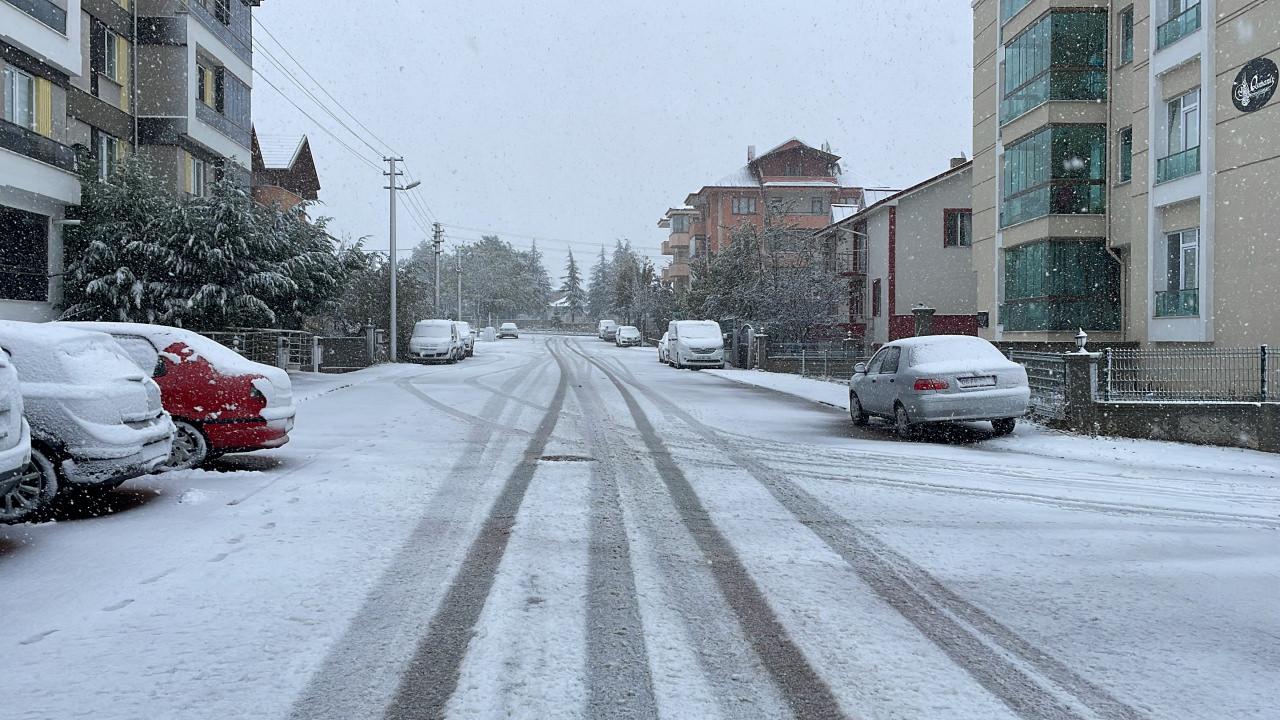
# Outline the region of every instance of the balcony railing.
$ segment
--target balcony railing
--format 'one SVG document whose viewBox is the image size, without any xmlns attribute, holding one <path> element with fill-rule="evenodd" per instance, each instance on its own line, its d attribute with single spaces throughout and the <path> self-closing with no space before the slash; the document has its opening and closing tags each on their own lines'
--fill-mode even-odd
<svg viewBox="0 0 1280 720">
<path fill-rule="evenodd" d="M 666 255 L 671 255 L 673 254 L 670 241 L 664 240 L 661 244 L 661 254 Z"/>
<path fill-rule="evenodd" d="M 1201 7 L 1198 2 L 1157 28 L 1157 49 L 1163 49 L 1197 30 L 1201 27 Z"/>
<path fill-rule="evenodd" d="M 1198 289 L 1192 288 L 1181 290 L 1159 291 L 1155 292 L 1155 317 L 1199 317 L 1198 303 L 1199 295 Z"/>
<path fill-rule="evenodd" d="M 63 9 L 49 0 L 5 0 L 10 4 L 45 25 L 64 35 L 67 31 L 67 12 Z"/>
<path fill-rule="evenodd" d="M 824 254 L 824 262 L 827 272 L 865 274 L 867 270 L 866 252 L 830 252 Z"/>
<path fill-rule="evenodd" d="M 0 147 L 69 172 L 74 172 L 76 168 L 75 152 L 71 148 L 14 123 L 0 120 Z"/>
<path fill-rule="evenodd" d="M 1200 172 L 1200 148 L 1197 146 L 1157 160 L 1156 183 L 1162 183 Z"/>
</svg>

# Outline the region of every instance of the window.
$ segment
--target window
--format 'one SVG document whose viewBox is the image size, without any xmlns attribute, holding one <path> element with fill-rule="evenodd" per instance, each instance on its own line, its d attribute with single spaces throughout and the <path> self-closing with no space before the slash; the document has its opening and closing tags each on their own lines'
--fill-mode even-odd
<svg viewBox="0 0 1280 720">
<path fill-rule="evenodd" d="M 811 214 L 820 215 L 826 213 L 825 203 L 823 198 L 811 198 L 811 206 L 810 210 Z"/>
<path fill-rule="evenodd" d="M 690 228 L 689 217 L 684 215 L 676 215 L 671 218 L 671 233 L 688 233 Z"/>
<path fill-rule="evenodd" d="M 1006 331 L 1034 331 L 1117 330 L 1120 326 L 1119 302 L 1120 280 L 1119 265 L 1108 255 L 1103 240 L 1055 240 L 1051 239 L 1019 245 L 1004 251 L 1004 304 L 999 315 Z"/>
<path fill-rule="evenodd" d="M 968 209 L 946 209 L 944 213 L 944 247 L 970 247 L 972 231 L 972 211 Z"/>
<path fill-rule="evenodd" d="M 1129 182 L 1132 178 L 1132 157 L 1133 141 L 1132 128 L 1128 127 L 1119 131 L 1118 136 L 1118 182 L 1122 183 Z"/>
<path fill-rule="evenodd" d="M 1164 291 L 1156 291 L 1154 312 L 1156 316 L 1198 316 L 1199 228 L 1166 234 L 1166 253 L 1164 259 Z"/>
<path fill-rule="evenodd" d="M 1121 11 L 1119 15 L 1119 64 L 1124 65 L 1132 62 L 1134 47 L 1134 10 L 1131 6 Z"/>
<path fill-rule="evenodd" d="M 1030 4 L 1031 0 L 1001 0 L 1001 14 L 1002 22 L 1006 22 L 1016 15 L 1017 13 Z"/>
<path fill-rule="evenodd" d="M 4 119 L 10 122 L 34 131 L 36 127 L 35 110 L 35 79 L 30 75 L 7 65 L 3 71 L 4 91 Z"/>
<path fill-rule="evenodd" d="M 1003 194 L 1000 222 L 1005 227 L 1049 214 L 1098 214 L 1105 210 L 1106 154 L 1107 135 L 1105 125 L 1056 125 L 1047 127 L 1007 148 L 1002 160 L 1002 178 Z"/>
<path fill-rule="evenodd" d="M 1157 49 L 1162 49 L 1174 43 L 1199 29 L 1201 25 L 1201 9 L 1199 0 L 1167 0 L 1167 8 L 1166 21 L 1157 27 Z"/>
<path fill-rule="evenodd" d="M 732 213 L 736 215 L 741 214 L 755 214 L 757 211 L 757 198 L 749 196 L 732 197 Z"/>
<path fill-rule="evenodd" d="M 5 249 L 0 258 L 0 298 L 27 301 L 46 301 L 48 297 L 48 217 L 7 207 L 0 206 L 0 245 Z"/>
<path fill-rule="evenodd" d="M 882 368 L 888 348 L 883 348 L 873 356 L 868 366 L 868 374 L 878 374 Z"/>
<path fill-rule="evenodd" d="M 202 0 L 202 5 L 214 16 L 216 20 L 224 25 L 229 25 L 231 20 L 231 9 L 230 0 Z"/>
<path fill-rule="evenodd" d="M 784 173 L 785 176 L 799 176 L 803 175 L 801 162 L 790 162 L 790 161 L 785 164 Z"/>
<path fill-rule="evenodd" d="M 1100 101 L 1106 99 L 1107 17 L 1106 13 L 1073 11 L 1051 13 L 1031 26 L 1006 46 L 1000 112 L 1002 124 L 1013 120 L 1049 100 L 1082 101 Z"/>
<path fill-rule="evenodd" d="M 184 172 L 184 185 L 187 193 L 197 197 L 205 195 L 207 186 L 207 164 L 202 160 L 184 152 L 183 156 L 185 165 Z"/>
<path fill-rule="evenodd" d="M 208 107 L 221 111 L 219 100 L 222 94 L 220 86 L 221 74 L 211 67 L 200 62 L 197 66 L 197 98 Z"/>
<path fill-rule="evenodd" d="M 111 175 L 120 158 L 119 153 L 119 140 L 103 132 L 97 132 L 96 155 L 99 178 L 106 179 Z"/>
<path fill-rule="evenodd" d="M 872 317 L 881 317 L 881 279 L 875 279 L 872 284 L 872 296 L 871 300 L 872 308 Z"/>
<path fill-rule="evenodd" d="M 883 374 L 896 374 L 898 370 L 901 353 L 901 347 L 889 347 L 884 349 L 884 355 L 879 372 Z"/>
<path fill-rule="evenodd" d="M 1157 161 L 1157 183 L 1164 182 L 1196 173 L 1200 170 L 1199 148 L 1200 144 L 1200 90 L 1196 89 L 1167 103 L 1167 131 L 1165 155 Z"/>
</svg>

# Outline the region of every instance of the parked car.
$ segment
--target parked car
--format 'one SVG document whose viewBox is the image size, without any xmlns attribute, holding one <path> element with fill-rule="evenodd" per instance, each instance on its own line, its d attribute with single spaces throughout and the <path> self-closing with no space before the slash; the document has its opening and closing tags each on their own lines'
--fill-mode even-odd
<svg viewBox="0 0 1280 720">
<path fill-rule="evenodd" d="M 35 475 L 28 486 L 33 502 L 16 509 L 4 520 L 14 523 L 25 519 L 58 494 L 113 488 L 129 479 L 157 470 L 171 454 L 174 425 L 162 406 L 160 389 L 147 373 L 142 372 L 109 335 L 53 324 L 0 321 L 0 345 L 8 350 L 19 377 L 26 415 L 31 431 L 31 466 Z"/>
<path fill-rule="evenodd" d="M 723 336 L 719 324 L 710 320 L 680 320 L 670 322 L 668 329 L 668 353 L 674 367 L 681 369 L 710 367 L 722 369 L 725 367 Z"/>
<path fill-rule="evenodd" d="M 443 319 L 430 319 L 416 322 L 409 344 L 410 362 L 436 362 L 455 363 L 464 355 L 464 349 L 457 325 L 454 321 Z"/>
<path fill-rule="evenodd" d="M 160 388 L 164 407 L 176 425 L 172 454 L 160 468 L 167 470 L 193 469 L 220 455 L 276 448 L 287 443 L 296 417 L 291 380 L 284 370 L 249 360 L 216 341 L 188 330 L 158 325 L 131 323 L 91 323 L 69 322 L 62 325 L 110 334 L 140 369 L 152 376 Z"/>
<path fill-rule="evenodd" d="M 643 342 L 643 338 L 639 329 L 633 326 L 620 326 L 615 334 L 615 343 L 617 347 L 637 346 L 641 346 Z"/>
<path fill-rule="evenodd" d="M 669 332 L 664 332 L 657 345 L 658 361 L 661 363 L 669 363 L 670 359 L 668 351 L 669 345 Z"/>
<path fill-rule="evenodd" d="M 601 340 L 614 341 L 618 326 L 616 322 L 608 319 L 598 321 L 598 336 Z"/>
<path fill-rule="evenodd" d="M 469 357 L 474 356 L 477 333 L 466 321 L 459 321 L 457 324 L 459 328 L 459 333 L 464 346 L 465 356 Z"/>
<path fill-rule="evenodd" d="M 1030 395 L 1025 367 L 1009 360 L 990 342 L 973 336 L 938 335 L 897 340 L 884 345 L 867 364 L 859 363 L 850 381 L 849 413 L 855 424 L 865 425 L 872 416 L 891 419 L 899 436 L 909 439 L 920 425 L 933 422 L 990 420 L 997 436 L 1013 432 L 1017 419 L 1026 414 Z"/>
<path fill-rule="evenodd" d="M 38 501 L 40 488 L 38 472 L 31 465 L 30 438 L 29 424 L 24 416 L 24 407 L 18 377 L 6 351 L 0 346 L 0 521 L 7 519 L 25 504 Z"/>
<path fill-rule="evenodd" d="M 509 322 L 505 322 L 499 327 L 497 336 L 499 339 L 508 338 L 518 339 L 519 335 L 518 329 L 515 323 Z"/>
</svg>

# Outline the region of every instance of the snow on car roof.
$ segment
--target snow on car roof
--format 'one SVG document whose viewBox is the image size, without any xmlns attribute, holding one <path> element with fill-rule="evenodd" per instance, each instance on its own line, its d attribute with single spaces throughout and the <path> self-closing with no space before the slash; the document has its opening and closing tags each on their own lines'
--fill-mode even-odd
<svg viewBox="0 0 1280 720">
<path fill-rule="evenodd" d="M 141 323 L 113 322 L 76 322 L 57 323 L 66 326 L 115 335 L 133 335 L 148 338 L 158 345 L 157 349 L 163 351 L 172 342 L 182 342 L 195 353 L 190 359 L 204 358 L 222 372 L 263 375 L 279 383 L 288 383 L 287 373 L 276 367 L 259 363 L 241 355 L 234 350 L 208 337 L 187 329 L 169 326 Z"/>
<path fill-rule="evenodd" d="M 76 328 L 61 324 L 0 320 L 0 342 L 11 352 L 15 352 L 16 345 L 32 349 L 57 347 L 83 341 L 101 336 L 101 331 L 94 331 L 88 328 Z"/>
</svg>

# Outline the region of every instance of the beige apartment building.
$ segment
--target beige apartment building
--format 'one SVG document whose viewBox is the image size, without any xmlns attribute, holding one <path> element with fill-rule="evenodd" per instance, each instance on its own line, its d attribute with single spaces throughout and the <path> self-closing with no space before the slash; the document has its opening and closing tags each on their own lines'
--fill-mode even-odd
<svg viewBox="0 0 1280 720">
<path fill-rule="evenodd" d="M 976 0 L 974 8 L 974 84 L 973 257 L 980 313 L 988 313 L 983 336 L 1007 343 L 1066 342 L 1082 326 L 1095 342 L 1212 344 L 1229 348 L 1280 342 L 1280 257 L 1273 251 L 1280 239 L 1280 97 L 1273 97 L 1280 82 L 1280 0 Z"/>
</svg>

